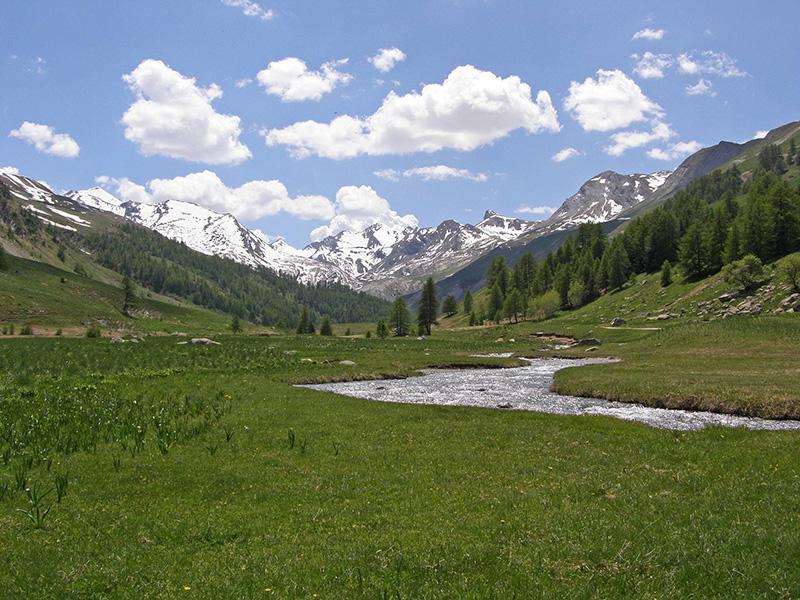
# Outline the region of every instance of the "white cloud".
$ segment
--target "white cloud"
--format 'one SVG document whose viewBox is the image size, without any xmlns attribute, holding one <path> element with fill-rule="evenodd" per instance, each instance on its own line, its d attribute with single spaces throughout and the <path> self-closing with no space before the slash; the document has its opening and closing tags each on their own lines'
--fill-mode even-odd
<svg viewBox="0 0 800 600">
<path fill-rule="evenodd" d="M 328 123 L 309 121 L 299 122 L 285 128 L 261 131 L 268 145 L 287 145 L 296 157 L 318 156 L 336 159 L 349 158 L 363 154 L 376 155 L 434 152 L 446 148 L 468 151 L 493 142 L 522 127 L 530 133 L 560 130 L 560 125 L 549 94 L 545 91 L 537 92 L 536 101 L 532 100 L 530 86 L 514 75 L 503 79 L 492 73 L 467 65 L 455 68 L 441 84 L 427 84 L 419 91 L 400 96 L 391 91 L 376 112 L 365 118 L 343 115 Z"/>
<path fill-rule="evenodd" d="M 642 39 L 651 40 L 661 40 L 664 36 L 666 32 L 662 29 L 645 28 L 635 33 L 632 38 L 634 40 Z"/>
<path fill-rule="evenodd" d="M 712 75 L 725 78 L 736 77 L 743 77 L 748 74 L 737 67 L 736 60 L 723 52 L 705 51 L 700 53 L 684 53 L 679 55 L 677 59 L 678 69 L 681 73 L 691 75 Z"/>
<path fill-rule="evenodd" d="M 406 58 L 405 53 L 398 48 L 394 47 L 390 48 L 381 48 L 376 55 L 367 60 L 378 70 L 385 73 L 391 71 L 398 62 L 403 62 Z"/>
<path fill-rule="evenodd" d="M 597 79 L 588 78 L 582 83 L 571 81 L 568 96 L 563 105 L 579 123 L 585 131 L 608 131 L 626 127 L 635 122 L 646 120 L 650 116 L 661 116 L 663 112 L 660 106 L 648 98 L 634 81 L 618 70 L 602 70 L 597 71 Z"/>
<path fill-rule="evenodd" d="M 690 85 L 686 87 L 686 93 L 691 96 L 702 95 L 706 95 L 714 98 L 717 94 L 713 88 L 713 84 L 709 81 L 705 79 L 701 79 L 694 85 Z"/>
<path fill-rule="evenodd" d="M 668 124 L 658 121 L 653 121 L 651 131 L 627 131 L 615 133 L 611 137 L 613 144 L 604 148 L 604 151 L 611 156 L 619 156 L 629 149 L 645 146 L 657 141 L 666 141 L 675 136 L 675 133 Z"/>
<path fill-rule="evenodd" d="M 562 162 L 574 157 L 579 156 L 582 154 L 579 150 L 571 147 L 567 147 L 559 151 L 552 156 L 552 160 L 556 162 Z"/>
<path fill-rule="evenodd" d="M 769 133 L 769 130 L 758 130 L 754 135 L 752 139 L 762 139 L 766 137 Z"/>
<path fill-rule="evenodd" d="M 257 79 L 260 85 L 265 89 L 266 93 L 280 97 L 282 101 L 291 102 L 310 100 L 318 101 L 326 94 L 332 92 L 337 85 L 345 85 L 352 80 L 352 76 L 337 69 L 341 66 L 347 64 L 348 59 L 327 62 L 322 65 L 318 71 L 310 71 L 304 61 L 295 57 L 289 57 L 281 60 L 270 62 L 266 68 L 257 74 Z"/>
<path fill-rule="evenodd" d="M 442 181 L 450 179 L 465 179 L 477 182 L 484 182 L 488 180 L 488 175 L 484 173 L 474 173 L 466 169 L 461 169 L 440 164 L 436 165 L 411 168 L 403 172 L 403 177 L 419 177 L 427 181 L 435 180 Z"/>
<path fill-rule="evenodd" d="M 556 207 L 544 206 L 519 206 L 515 211 L 516 213 L 521 214 L 527 214 L 541 216 L 549 216 L 558 209 Z"/>
<path fill-rule="evenodd" d="M 239 89 L 245 88 L 253 83 L 253 79 L 249 78 L 241 78 L 243 79 L 238 79 L 235 83 L 235 87 Z"/>
<path fill-rule="evenodd" d="M 399 181 L 400 177 L 402 176 L 402 172 L 389 168 L 373 171 L 373 174 L 379 178 L 391 181 Z"/>
<path fill-rule="evenodd" d="M 116 179 L 102 176 L 95 179 L 100 185 L 113 188 L 122 200 L 144 203 L 159 203 L 169 200 L 190 202 L 221 213 L 230 213 L 241 219 L 256 219 L 284 212 L 304 220 L 329 219 L 334 216 L 334 207 L 325 196 L 303 196 L 291 197 L 283 183 L 276 180 L 260 180 L 250 181 L 236 188 L 227 187 L 214 172 L 207 170 L 171 179 L 153 179 L 144 186 L 133 182 L 126 178 Z"/>
<path fill-rule="evenodd" d="M 20 172 L 18 168 L 10 166 L 6 166 L 4 167 L 0 167 L 0 174 L 17 175 L 19 175 Z"/>
<path fill-rule="evenodd" d="M 489 176 L 485 173 L 474 173 L 466 169 L 461 169 L 440 164 L 428 166 L 416 167 L 400 171 L 390 168 L 374 171 L 373 174 L 378 177 L 384 179 L 397 182 L 401 177 L 410 178 L 418 177 L 426 181 L 444 181 L 450 179 L 464 179 L 479 182 L 484 182 L 488 180 Z"/>
<path fill-rule="evenodd" d="M 650 158 L 658 160 L 675 160 L 693 154 L 704 147 L 698 141 L 690 141 L 688 142 L 679 142 L 665 149 L 656 148 L 650 149 L 647 153 Z"/>
<path fill-rule="evenodd" d="M 239 116 L 216 113 L 211 103 L 222 96 L 222 91 L 215 83 L 206 88 L 197 87 L 194 78 L 186 77 L 159 60 L 147 59 L 122 78 L 138 97 L 122 117 L 126 139 L 138 145 L 141 153 L 147 156 L 158 155 L 211 164 L 237 164 L 251 157 L 250 150 L 238 139 L 241 133 Z"/>
<path fill-rule="evenodd" d="M 222 0 L 222 3 L 227 6 L 242 9 L 243 15 L 250 16 L 266 21 L 270 20 L 275 17 L 273 9 L 265 9 L 253 0 Z"/>
<path fill-rule="evenodd" d="M 344 231 L 361 231 L 366 228 L 377 223 L 383 224 L 393 229 L 403 229 L 407 227 L 415 227 L 419 224 L 417 218 L 411 214 L 400 216 L 396 211 L 392 210 L 388 201 L 377 194 L 375 190 L 368 186 L 346 186 L 339 189 L 336 195 L 335 210 L 336 214 L 328 225 L 318 227 L 311 232 L 311 239 L 317 241 Z"/>
<path fill-rule="evenodd" d="M 35 147 L 37 151 L 54 156 L 65 158 L 73 158 L 78 156 L 80 152 L 80 148 L 74 139 L 67 134 L 61 133 L 55 133 L 54 129 L 47 125 L 39 124 L 26 121 L 21 124 L 19 128 L 12 130 L 9 134 L 10 137 L 20 139 Z"/>
<path fill-rule="evenodd" d="M 633 53 L 632 58 L 637 61 L 633 69 L 636 74 L 645 79 L 662 78 L 665 76 L 665 70 L 672 66 L 673 60 L 671 54 L 655 54 L 648 51 L 641 56 Z"/>
</svg>

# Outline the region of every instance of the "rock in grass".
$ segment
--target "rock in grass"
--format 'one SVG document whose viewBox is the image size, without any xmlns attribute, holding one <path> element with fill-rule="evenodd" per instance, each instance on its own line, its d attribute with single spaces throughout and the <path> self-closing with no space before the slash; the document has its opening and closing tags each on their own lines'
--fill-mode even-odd
<svg viewBox="0 0 800 600">
<path fill-rule="evenodd" d="M 196 345 L 222 345 L 218 342 L 214 341 L 207 338 L 192 338 L 190 341 L 191 344 Z"/>
<path fill-rule="evenodd" d="M 594 338 L 582 338 L 575 343 L 574 346 L 598 346 L 602 344 L 598 339 Z"/>
<path fill-rule="evenodd" d="M 354 366 L 357 364 L 353 361 L 349 360 L 341 360 L 343 361 L 339 361 L 339 364 L 343 366 Z"/>
<path fill-rule="evenodd" d="M 626 322 L 623 318 L 619 317 L 616 317 L 611 320 L 610 325 L 613 327 L 618 327 L 622 326 L 626 324 Z"/>
<path fill-rule="evenodd" d="M 496 405 L 496 407 L 500 409 L 508 409 L 512 408 L 512 404 L 510 403 L 501 403 Z"/>
</svg>

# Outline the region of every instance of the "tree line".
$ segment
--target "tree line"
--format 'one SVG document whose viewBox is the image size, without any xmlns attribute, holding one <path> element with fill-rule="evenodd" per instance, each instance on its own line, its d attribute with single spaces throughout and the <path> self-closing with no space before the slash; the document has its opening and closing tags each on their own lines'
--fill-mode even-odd
<svg viewBox="0 0 800 600">
<path fill-rule="evenodd" d="M 696 280 L 713 274 L 747 256 L 766 262 L 800 250 L 800 186 L 793 187 L 781 177 L 800 157 L 793 139 L 786 155 L 776 146 L 766 146 L 758 155 L 758 167 L 744 176 L 736 166 L 698 178 L 663 205 L 634 219 L 618 234 L 609 239 L 600 224 L 584 224 L 556 250 L 539 262 L 528 252 L 510 269 L 502 255 L 493 259 L 486 276 L 486 297 L 481 306 L 465 308 L 472 324 L 505 319 L 512 322 L 525 318 L 542 319 L 550 317 L 559 309 L 577 308 L 608 292 L 621 288 L 636 274 L 662 271 L 661 285 L 670 285 L 673 276 L 672 265 L 678 266 L 686 280 Z"/>
</svg>

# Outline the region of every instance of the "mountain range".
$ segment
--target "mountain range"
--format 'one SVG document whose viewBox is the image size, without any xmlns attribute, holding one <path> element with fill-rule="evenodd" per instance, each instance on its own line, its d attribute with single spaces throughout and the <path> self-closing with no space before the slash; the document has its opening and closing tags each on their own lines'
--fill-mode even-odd
<svg viewBox="0 0 800 600">
<path fill-rule="evenodd" d="M 475 224 L 447 220 L 434 227 L 393 228 L 383 224 L 374 224 L 361 231 L 344 231 L 297 249 L 281 238 L 269 240 L 261 232 L 244 227 L 233 215 L 219 213 L 189 202 L 170 200 L 157 204 L 124 202 L 100 187 L 57 194 L 44 183 L 8 170 L 0 172 L 0 178 L 37 218 L 54 226 L 72 230 L 91 226 L 90 214 L 111 214 L 145 227 L 201 253 L 226 258 L 251 267 L 265 267 L 306 284 L 337 283 L 387 299 L 414 292 L 425 277 L 432 276 L 438 281 L 449 279 L 487 255 L 537 244 L 548 248 L 547 239 L 559 240 L 567 232 L 584 223 L 611 223 L 637 213 L 642 208 L 665 200 L 700 176 L 797 126 L 793 123 L 772 131 L 765 139 L 741 144 L 722 142 L 688 157 L 674 172 L 660 171 L 648 174 L 626 174 L 604 171 L 589 179 L 545 221 L 533 221 L 500 215 L 490 210 Z M 453 292 L 464 293 L 461 285 Z"/>
</svg>

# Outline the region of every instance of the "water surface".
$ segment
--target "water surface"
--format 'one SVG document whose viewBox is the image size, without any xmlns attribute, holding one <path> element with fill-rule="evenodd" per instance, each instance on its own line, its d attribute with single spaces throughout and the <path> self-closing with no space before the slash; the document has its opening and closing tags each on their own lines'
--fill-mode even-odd
<svg viewBox="0 0 800 600">
<path fill-rule="evenodd" d="M 350 382 L 307 385 L 302 387 L 359 398 L 389 402 L 494 408 L 499 407 L 565 415 L 602 415 L 644 423 L 653 427 L 677 430 L 692 430 L 710 426 L 742 427 L 761 430 L 800 430 L 800 421 L 759 419 L 701 411 L 690 411 L 647 407 L 642 405 L 560 395 L 550 391 L 554 373 L 563 368 L 605 362 L 601 359 L 568 360 L 564 359 L 534 359 L 529 366 L 501 369 L 439 370 L 406 379 Z"/>
</svg>

